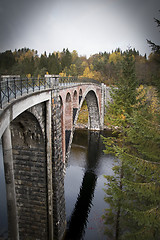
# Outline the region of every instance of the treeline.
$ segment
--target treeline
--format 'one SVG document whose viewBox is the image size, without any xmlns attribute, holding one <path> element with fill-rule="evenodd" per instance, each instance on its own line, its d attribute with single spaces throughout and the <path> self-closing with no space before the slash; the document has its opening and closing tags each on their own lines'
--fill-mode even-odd
<svg viewBox="0 0 160 240">
<path fill-rule="evenodd" d="M 79 56 L 76 50 L 71 52 L 67 49 L 65 49 L 61 52 L 54 52 L 47 55 L 45 51 L 40 57 L 36 50 L 32 50 L 28 48 L 22 48 L 13 52 L 10 50 L 0 53 L 0 75 L 13 74 L 24 76 L 29 75 L 34 76 L 32 77 L 43 76 L 47 73 L 52 74 L 59 74 L 62 76 L 81 76 L 86 77 L 93 78 L 108 85 L 113 84 L 118 80 L 121 72 L 122 64 L 123 59 L 125 52 L 122 52 L 119 48 L 111 53 L 103 52 L 92 55 L 88 58 L 85 56 Z M 129 49 L 130 52 L 134 59 L 136 68 L 136 74 L 139 84 L 155 85 L 155 82 L 157 82 L 160 76 L 160 72 L 159 67 L 160 60 L 159 56 L 155 53 L 151 53 L 148 58 L 139 54 L 139 52 L 134 49 Z"/>
</svg>

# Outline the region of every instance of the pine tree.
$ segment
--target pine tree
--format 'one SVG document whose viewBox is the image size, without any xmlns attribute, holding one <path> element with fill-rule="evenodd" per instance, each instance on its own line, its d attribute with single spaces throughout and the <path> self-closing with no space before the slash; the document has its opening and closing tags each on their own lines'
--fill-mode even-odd
<svg viewBox="0 0 160 240">
<path fill-rule="evenodd" d="M 137 85 L 138 87 L 135 72 L 135 60 L 133 56 L 132 55 L 130 50 L 127 50 L 124 54 L 121 70 L 119 73 L 119 79 L 116 84 L 116 85 L 117 86 L 112 88 L 110 94 L 111 94 L 112 102 L 109 103 L 109 107 L 107 109 L 107 113 L 106 117 L 111 126 L 113 125 L 118 127 L 120 128 L 126 124 L 126 119 L 124 115 L 124 113 L 131 114 L 133 106 L 136 102 L 137 93 L 136 91 Z"/>
<path fill-rule="evenodd" d="M 114 126 L 118 126 L 120 130 L 118 138 L 103 139 L 106 145 L 105 153 L 113 153 L 117 158 L 117 163 L 113 169 L 114 171 L 114 176 L 106 176 L 108 188 L 105 190 L 107 194 L 105 201 L 110 204 L 110 209 L 106 209 L 106 213 L 104 218 L 107 225 L 106 232 L 110 239 L 146 239 L 159 239 L 160 231 L 160 213 L 159 209 L 160 195 L 160 182 L 159 178 L 160 174 L 160 158 L 159 154 L 160 150 L 160 133 L 159 110 L 159 102 L 156 95 L 149 99 L 145 93 L 145 89 L 141 87 L 138 93 L 137 86 L 134 70 L 134 65 L 132 57 L 127 53 L 124 58 L 122 77 L 118 88 L 113 91 L 112 94 L 113 101 L 109 105 L 107 113 L 109 115 L 108 120 Z"/>
<path fill-rule="evenodd" d="M 160 54 L 160 45 L 156 44 L 150 40 L 147 40 L 147 41 L 151 48 L 154 53 L 159 54 Z M 155 22 L 157 25 L 157 27 L 160 27 L 160 20 L 155 18 L 154 17 Z"/>
</svg>

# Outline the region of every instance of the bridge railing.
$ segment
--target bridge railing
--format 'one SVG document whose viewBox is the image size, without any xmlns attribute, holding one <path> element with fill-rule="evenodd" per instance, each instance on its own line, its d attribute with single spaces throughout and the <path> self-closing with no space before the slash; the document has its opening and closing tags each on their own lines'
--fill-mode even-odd
<svg viewBox="0 0 160 240">
<path fill-rule="evenodd" d="M 59 82 L 60 84 L 71 83 L 92 83 L 100 85 L 101 83 L 98 81 L 94 79 L 82 77 L 59 77 Z"/>
<path fill-rule="evenodd" d="M 33 92 L 45 89 L 51 88 L 53 85 L 53 79 L 49 78 L 10 78 L 6 77 L 8 78 L 0 78 L 0 107 L 1 109 L 8 103 L 13 99 L 15 99 L 23 95 Z"/>
<path fill-rule="evenodd" d="M 6 76 L 0 77 L 0 109 L 2 109 L 8 103 L 13 99 L 16 99 L 21 96 L 32 92 L 39 91 L 45 89 L 53 88 L 56 86 L 60 86 L 62 87 L 66 85 L 72 85 L 70 86 L 80 83 L 88 83 L 101 84 L 101 83 L 93 79 L 86 78 L 80 77 L 61 77 L 58 75 L 45 75 L 45 77 L 43 78 L 20 78 L 20 76 L 15 76 L 17 77 L 11 76 L 12 77 Z"/>
</svg>

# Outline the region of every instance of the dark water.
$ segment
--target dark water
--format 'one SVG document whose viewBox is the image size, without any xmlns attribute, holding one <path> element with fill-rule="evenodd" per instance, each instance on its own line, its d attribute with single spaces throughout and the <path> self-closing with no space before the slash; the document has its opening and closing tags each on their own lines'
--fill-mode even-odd
<svg viewBox="0 0 160 240">
<path fill-rule="evenodd" d="M 74 136 L 72 147 L 67 169 L 66 168 L 65 187 L 66 210 L 67 220 L 67 229 L 66 240 L 78 240 L 82 239 L 87 240 L 105 240 L 104 229 L 105 228 L 102 216 L 104 213 L 104 209 L 108 207 L 104 199 L 105 194 L 103 190 L 105 181 L 103 174 L 112 174 L 113 161 L 113 157 L 104 155 L 103 151 L 104 147 L 99 133 L 95 132 L 96 133 L 85 131 L 77 131 Z"/>
<path fill-rule="evenodd" d="M 4 237 L 2 238 L 7 239 L 7 234 L 8 236 L 7 230 L 8 232 L 7 214 L 6 197 L 5 181 L 4 174 L 3 158 L 2 155 L 2 145 L 0 141 L 0 237 Z"/>
</svg>

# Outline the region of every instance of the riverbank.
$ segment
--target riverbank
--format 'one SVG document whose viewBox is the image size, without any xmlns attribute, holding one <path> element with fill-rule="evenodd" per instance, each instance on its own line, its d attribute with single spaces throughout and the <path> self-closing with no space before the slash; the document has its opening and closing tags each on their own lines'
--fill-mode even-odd
<svg viewBox="0 0 160 240">
<path fill-rule="evenodd" d="M 81 130 L 88 129 L 88 124 L 78 123 L 76 123 L 75 128 L 76 130 L 80 130 L 83 129 Z M 104 129 L 102 130 L 107 130 L 110 131 L 114 129 L 107 127 L 109 126 L 104 125 Z"/>
</svg>

